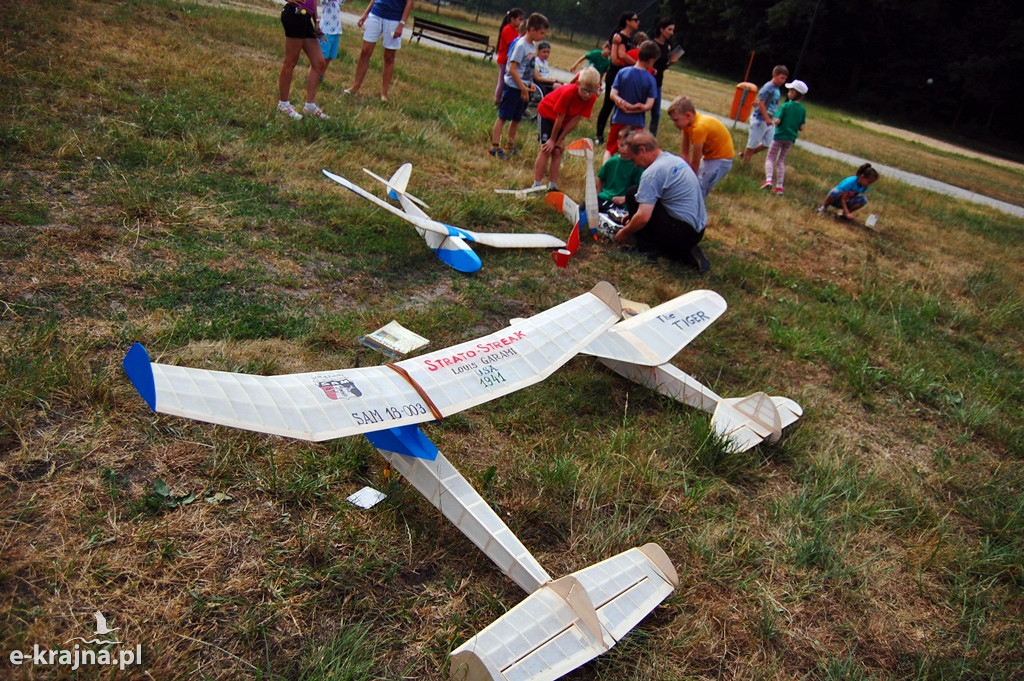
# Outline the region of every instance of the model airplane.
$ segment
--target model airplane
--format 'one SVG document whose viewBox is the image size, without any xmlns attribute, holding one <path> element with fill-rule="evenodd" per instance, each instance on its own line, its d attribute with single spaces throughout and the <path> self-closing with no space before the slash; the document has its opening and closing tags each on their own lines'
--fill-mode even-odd
<svg viewBox="0 0 1024 681">
<path fill-rule="evenodd" d="M 454 227 L 432 219 L 420 208 L 427 208 L 426 204 L 407 193 L 406 188 L 413 167 L 408 163 L 401 166 L 390 179 L 385 180 L 364 168 L 364 172 L 385 185 L 388 197 L 401 203 L 401 210 L 340 176 L 323 169 L 324 175 L 364 198 L 412 224 L 439 258 L 457 271 L 469 273 L 478 271 L 482 266 L 480 259 L 468 243 L 476 243 L 499 248 L 561 248 L 566 245 L 563 241 L 547 234 L 495 233 L 474 232 Z"/>
<path fill-rule="evenodd" d="M 536 383 L 604 335 L 622 315 L 614 287 L 602 282 L 590 292 L 492 334 L 442 350 L 383 366 L 265 377 L 152 363 L 144 347 L 135 343 L 122 363 L 136 390 L 154 411 L 250 430 L 316 441 L 363 433 L 383 456 L 529 596 L 450 655 L 452 679 L 553 680 L 608 650 L 674 590 L 679 578 L 664 551 L 654 543 L 635 548 L 555 581 L 497 515 L 416 425 L 438 419 Z M 632 329 L 631 333 L 646 347 L 671 342 L 657 325 Z"/>
<path fill-rule="evenodd" d="M 695 379 L 669 363 L 675 354 L 703 331 L 726 310 L 726 301 L 714 291 L 696 290 L 640 313 L 617 324 L 581 352 L 600 358 L 602 363 L 621 375 L 667 396 L 712 414 L 712 427 L 721 439 L 731 442 L 738 451 L 744 451 L 764 441 L 774 442 L 779 439 L 783 428 L 796 421 L 802 414 L 802 408 L 791 399 L 758 392 L 744 398 L 724 399 Z"/>
<path fill-rule="evenodd" d="M 495 193 L 502 194 L 511 194 L 517 199 L 524 200 L 532 195 L 546 191 L 547 187 L 543 185 L 538 185 L 520 189 L 494 189 Z"/>
</svg>

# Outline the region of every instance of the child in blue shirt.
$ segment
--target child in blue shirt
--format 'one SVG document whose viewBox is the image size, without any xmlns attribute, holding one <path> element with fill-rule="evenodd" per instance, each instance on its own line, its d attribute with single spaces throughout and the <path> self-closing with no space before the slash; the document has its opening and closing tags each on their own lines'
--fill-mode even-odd
<svg viewBox="0 0 1024 681">
<path fill-rule="evenodd" d="M 612 124 L 604 157 L 605 162 L 618 151 L 618 134 L 620 129 L 625 126 L 642 130 L 646 123 L 646 113 L 651 110 L 657 97 L 658 88 L 654 76 L 648 72 L 660 54 L 660 50 L 655 42 L 649 40 L 642 43 L 639 48 L 636 63 L 632 66 L 621 69 L 616 76 L 611 87 L 611 99 L 616 106 L 611 119 Z"/>
<path fill-rule="evenodd" d="M 829 207 L 839 207 L 842 211 L 841 217 L 848 220 L 852 219 L 852 213 L 867 204 L 866 190 L 879 178 L 878 172 L 868 162 L 859 167 L 855 175 L 846 178 L 833 188 L 826 197 L 822 206 L 817 209 L 817 213 L 825 213 Z"/>
<path fill-rule="evenodd" d="M 542 14 L 534 13 L 526 19 L 526 33 L 512 47 L 509 55 L 502 94 L 497 118 L 492 129 L 492 144 L 489 154 L 493 157 L 508 161 L 509 156 L 519 152 L 515 145 L 515 139 L 518 127 L 535 86 L 533 80 L 536 56 L 536 43 L 543 39 L 549 26 L 548 20 Z M 500 143 L 506 120 L 509 124 L 506 150 L 501 149 Z"/>
</svg>

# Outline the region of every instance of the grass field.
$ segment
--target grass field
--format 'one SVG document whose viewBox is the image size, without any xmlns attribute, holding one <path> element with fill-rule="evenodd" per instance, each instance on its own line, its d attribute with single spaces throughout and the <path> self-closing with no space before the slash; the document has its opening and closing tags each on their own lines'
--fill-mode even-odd
<svg viewBox="0 0 1024 681">
<path fill-rule="evenodd" d="M 719 291 L 731 308 L 674 362 L 725 397 L 763 390 L 798 400 L 806 412 L 778 444 L 732 454 L 710 436 L 708 417 L 620 379 L 583 356 L 534 387 L 425 428 L 552 574 L 563 575 L 636 545 L 658 541 L 681 574 L 681 588 L 611 652 L 571 675 L 571 679 L 1013 679 L 1024 675 L 1024 221 L 882 179 L 870 191 L 875 230 L 814 215 L 827 189 L 854 169 L 794 149 L 784 199 L 760 193 L 761 167 L 736 167 L 708 199 L 710 277 L 587 243 L 567 270 L 556 270 L 546 252 L 479 249 L 485 268 L 469 277 L 442 266 L 410 228 L 323 179 L 321 167 L 355 179 L 414 163 L 410 190 L 430 203 L 432 216 L 469 229 L 566 232 L 564 220 L 540 201 L 515 202 L 491 190 L 527 184 L 536 150 L 529 123 L 522 127 L 523 156 L 504 165 L 487 157 L 494 64 L 413 44 L 401 50 L 390 103 L 378 101 L 379 48 L 361 98 L 343 98 L 361 36 L 346 29 L 342 59 L 331 65 L 319 101 L 332 120 L 291 122 L 273 111 L 283 43 L 275 15 L 162 0 L 58 0 L 41 12 L 28 3 L 7 8 L 0 41 L 0 468 L 0 678 L 447 679 L 447 653 L 518 602 L 523 594 L 413 490 L 383 476 L 382 460 L 361 437 L 315 445 L 153 415 L 130 387 L 119 364 L 132 341 L 143 341 L 159 362 L 272 374 L 383 362 L 355 339 L 394 318 L 443 348 L 559 303 L 608 279 L 624 297 L 656 304 L 697 287 Z M 810 99 L 807 139 L 1015 202 L 1024 194 L 1024 173 L 872 132 Z M 97 609 L 124 643 L 143 646 L 143 664 L 125 669 L 10 663 L 9 651 L 65 647 L 74 636 L 91 637 Z M 723 113 L 732 85 L 672 72 L 669 91 L 692 94 L 700 107 Z M 390 493 L 386 504 L 362 512 L 344 499 L 366 483 Z M 583 166 L 569 159 L 561 185 L 581 195 Z M 585 46 L 558 46 L 556 65 L 566 67 Z M 677 134 L 665 124 L 661 144 L 675 150 Z M 299 68 L 291 101 L 302 100 Z"/>
</svg>

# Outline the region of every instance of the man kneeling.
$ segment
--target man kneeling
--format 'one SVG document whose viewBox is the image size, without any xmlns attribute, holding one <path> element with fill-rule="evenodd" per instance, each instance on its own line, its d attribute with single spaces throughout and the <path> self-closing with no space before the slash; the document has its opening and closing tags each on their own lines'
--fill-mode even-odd
<svg viewBox="0 0 1024 681">
<path fill-rule="evenodd" d="M 644 169 L 636 191 L 627 193 L 626 205 L 631 217 L 614 238 L 617 243 L 626 244 L 634 240 L 638 250 L 649 255 L 661 256 L 687 264 L 702 273 L 710 271 L 710 264 L 698 244 L 702 240 L 707 222 L 707 216 L 703 195 L 697 178 L 689 164 L 680 157 L 660 149 L 657 140 L 649 132 L 639 131 L 633 133 L 626 143 L 634 163 Z"/>
</svg>

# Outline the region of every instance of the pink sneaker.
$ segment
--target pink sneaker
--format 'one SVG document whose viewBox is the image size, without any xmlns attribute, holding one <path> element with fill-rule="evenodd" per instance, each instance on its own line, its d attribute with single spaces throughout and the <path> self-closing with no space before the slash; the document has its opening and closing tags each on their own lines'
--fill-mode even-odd
<svg viewBox="0 0 1024 681">
<path fill-rule="evenodd" d="M 326 120 L 330 117 L 326 114 L 314 103 L 306 102 L 303 108 L 303 113 Z"/>
<path fill-rule="evenodd" d="M 287 115 L 294 120 L 301 120 L 303 116 L 293 107 L 291 103 L 282 101 L 277 106 L 278 111 Z"/>
</svg>

